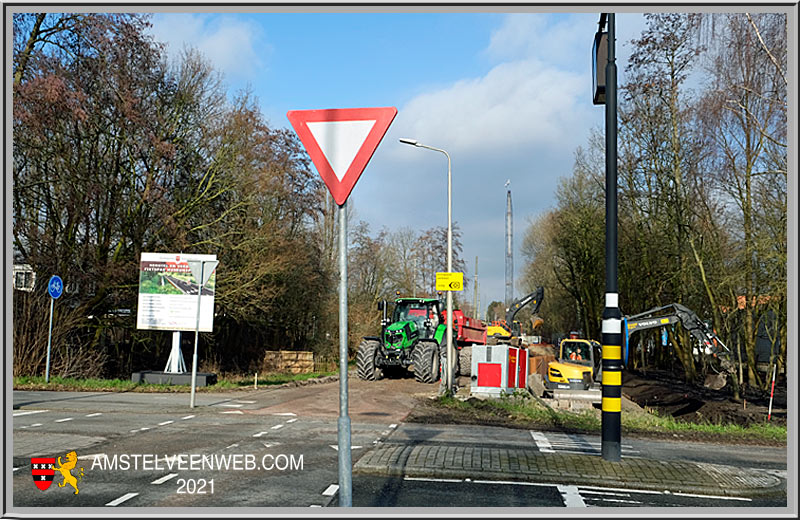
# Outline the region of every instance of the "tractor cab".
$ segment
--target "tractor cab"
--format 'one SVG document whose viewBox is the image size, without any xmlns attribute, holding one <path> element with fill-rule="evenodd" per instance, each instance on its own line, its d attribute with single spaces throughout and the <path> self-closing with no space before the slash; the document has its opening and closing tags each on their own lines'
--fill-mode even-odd
<svg viewBox="0 0 800 520">
<path fill-rule="evenodd" d="M 386 331 L 388 343 L 395 344 L 402 334 L 407 342 L 419 339 L 429 339 L 433 338 L 440 323 L 441 312 L 438 300 L 430 299 L 402 298 L 395 301 L 395 305 L 392 317 Z"/>
</svg>

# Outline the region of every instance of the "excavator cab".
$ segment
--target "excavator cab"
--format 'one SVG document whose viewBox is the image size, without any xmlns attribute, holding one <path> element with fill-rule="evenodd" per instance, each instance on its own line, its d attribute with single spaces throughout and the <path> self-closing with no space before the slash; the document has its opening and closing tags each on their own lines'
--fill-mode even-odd
<svg viewBox="0 0 800 520">
<path fill-rule="evenodd" d="M 560 342 L 558 360 L 550 363 L 548 367 L 547 387 L 551 390 L 589 390 L 598 378 L 601 359 L 601 346 L 597 341 L 573 338 L 566 338 Z"/>
</svg>

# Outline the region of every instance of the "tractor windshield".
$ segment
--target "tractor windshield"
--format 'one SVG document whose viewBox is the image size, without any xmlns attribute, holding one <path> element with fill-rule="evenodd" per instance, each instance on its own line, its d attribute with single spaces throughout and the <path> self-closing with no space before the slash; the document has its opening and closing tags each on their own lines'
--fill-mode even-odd
<svg viewBox="0 0 800 520">
<path fill-rule="evenodd" d="M 417 329 L 422 337 L 431 337 L 435 331 L 439 323 L 439 319 L 434 302 L 429 302 L 413 300 L 401 301 L 396 303 L 392 320 L 394 323 L 402 321 L 413 321 Z"/>
</svg>

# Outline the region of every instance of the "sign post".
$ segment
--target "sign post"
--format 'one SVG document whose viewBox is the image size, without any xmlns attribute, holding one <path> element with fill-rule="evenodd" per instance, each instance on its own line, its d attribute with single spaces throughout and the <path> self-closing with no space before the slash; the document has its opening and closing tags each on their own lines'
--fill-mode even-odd
<svg viewBox="0 0 800 520">
<path fill-rule="evenodd" d="M 190 408 L 195 408 L 195 395 L 197 370 L 198 344 L 200 324 L 200 317 L 201 297 L 204 285 L 208 280 L 218 264 L 218 261 L 190 260 L 188 262 L 193 275 L 198 284 L 198 289 L 195 337 L 192 367 L 191 385 Z"/>
<path fill-rule="evenodd" d="M 45 383 L 49 383 L 50 362 L 51 356 L 52 326 L 53 321 L 54 301 L 60 297 L 63 291 L 63 283 L 61 278 L 57 275 L 53 275 L 48 282 L 48 292 L 51 297 L 48 342 L 47 347 Z"/>
<path fill-rule="evenodd" d="M 348 409 L 348 358 L 347 243 L 346 202 L 353 188 L 397 113 L 397 109 L 393 107 L 361 108 L 289 111 L 286 115 L 339 208 L 339 261 L 340 273 L 339 296 L 339 374 L 340 407 L 338 421 L 338 448 L 339 506 L 352 507 L 351 427 Z"/>
</svg>

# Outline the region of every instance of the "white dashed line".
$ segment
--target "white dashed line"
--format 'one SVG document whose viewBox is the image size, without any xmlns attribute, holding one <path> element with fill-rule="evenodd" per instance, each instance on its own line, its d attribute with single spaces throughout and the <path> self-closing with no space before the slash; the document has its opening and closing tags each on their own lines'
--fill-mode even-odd
<svg viewBox="0 0 800 520">
<path fill-rule="evenodd" d="M 335 484 L 330 484 L 322 493 L 323 496 L 334 496 L 337 491 L 338 491 L 339 487 L 339 486 Z"/>
<path fill-rule="evenodd" d="M 283 425 L 285 424 L 278 424 L 273 426 L 270 428 L 274 430 L 276 429 L 279 429 L 285 426 Z"/>
<path fill-rule="evenodd" d="M 320 508 L 324 506 L 319 505 L 315 505 L 313 504 L 308 506 L 311 508 Z"/>
<path fill-rule="evenodd" d="M 264 435 L 265 434 L 270 433 L 266 431 L 262 431 L 252 435 L 254 436 L 252 437 L 260 437 Z"/>
<path fill-rule="evenodd" d="M 244 412 L 240 410 L 231 410 L 227 411 L 219 412 L 222 414 L 243 414 Z"/>
<path fill-rule="evenodd" d="M 106 506 L 116 506 L 136 496 L 138 496 L 138 493 L 128 493 L 106 504 Z"/>
<path fill-rule="evenodd" d="M 255 404 L 256 402 L 257 401 L 247 400 L 236 400 L 235 402 L 239 403 L 248 404 Z"/>
<path fill-rule="evenodd" d="M 297 421 L 297 418 L 293 418 L 288 420 L 287 419 L 286 423 L 289 424 L 293 423 Z"/>
<path fill-rule="evenodd" d="M 17 417 L 22 416 L 48 412 L 48 410 L 28 410 L 24 411 L 21 411 L 13 413 L 13 417 Z"/>
<path fill-rule="evenodd" d="M 42 426 L 42 423 L 37 423 L 30 425 L 31 428 L 36 427 Z"/>
<path fill-rule="evenodd" d="M 23 467 L 17 467 L 13 468 L 13 471 L 15 472 L 22 468 Z"/>
<path fill-rule="evenodd" d="M 268 449 L 277 446 L 279 446 L 281 443 L 276 442 L 272 443 L 266 443 L 262 442 L 263 446 Z"/>
<path fill-rule="evenodd" d="M 393 429 L 397 427 L 397 424 L 393 423 L 389 425 L 389 428 Z"/>
<path fill-rule="evenodd" d="M 749 501 L 753 501 L 749 498 L 740 497 L 724 496 L 705 495 L 699 494 L 693 494 L 687 493 L 675 492 L 671 494 L 673 495 L 690 497 L 699 498 L 716 499 L 721 500 L 730 500 Z"/>
<path fill-rule="evenodd" d="M 549 441 L 546 436 L 539 432 L 531 431 L 531 434 L 536 444 L 540 451 L 544 453 L 555 453 Z"/>
<path fill-rule="evenodd" d="M 98 412 L 95 413 L 87 414 L 86 417 L 96 417 L 102 415 L 102 413 Z"/>
<path fill-rule="evenodd" d="M 244 404 L 226 403 L 222 403 L 217 406 L 224 407 L 237 408 L 241 408 L 243 405 Z"/>
<path fill-rule="evenodd" d="M 151 482 L 151 484 L 158 485 L 162 484 L 167 481 L 177 476 L 179 474 L 175 473 L 170 473 Z"/>
<path fill-rule="evenodd" d="M 405 476 L 403 480 L 414 481 L 440 482 L 447 483 L 459 483 L 464 481 L 461 479 L 451 479 L 435 478 L 415 477 L 411 477 Z"/>
<path fill-rule="evenodd" d="M 529 482 L 519 481 L 502 481 L 480 480 L 474 480 L 473 483 L 480 484 L 487 484 L 510 485 L 535 486 L 542 487 L 552 487 L 554 484 L 546 483 Z M 469 481 L 471 479 L 465 479 L 465 481 Z"/>
<path fill-rule="evenodd" d="M 167 421 L 163 421 L 165 422 L 158 423 L 158 426 L 162 426 L 170 424 L 171 424 L 175 421 L 169 420 Z"/>
<path fill-rule="evenodd" d="M 557 488 L 561 495 L 564 501 L 564 505 L 567 507 L 587 507 L 583 499 L 580 494 L 577 486 L 569 485 L 558 485 Z"/>
<path fill-rule="evenodd" d="M 65 418 L 57 420 L 56 420 L 53 422 L 59 423 L 68 422 L 66 421 L 71 421 L 74 419 L 70 417 L 69 418 Z"/>
<path fill-rule="evenodd" d="M 273 415 L 280 416 L 296 416 L 296 414 L 291 412 L 283 412 L 281 413 L 273 413 Z"/>
<path fill-rule="evenodd" d="M 191 419 L 197 416 L 193 415 L 187 415 L 189 416 L 182 417 L 181 420 L 186 420 Z"/>
<path fill-rule="evenodd" d="M 232 444 L 226 447 L 225 449 L 229 449 L 232 448 L 237 447 L 240 445 L 237 443 L 233 443 L 235 444 Z"/>
</svg>

